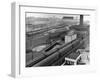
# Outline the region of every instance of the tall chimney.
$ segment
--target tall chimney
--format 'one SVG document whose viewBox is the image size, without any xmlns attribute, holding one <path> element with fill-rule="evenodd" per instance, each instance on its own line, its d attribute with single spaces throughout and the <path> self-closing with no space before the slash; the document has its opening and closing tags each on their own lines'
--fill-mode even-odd
<svg viewBox="0 0 100 80">
<path fill-rule="evenodd" d="M 83 25 L 83 15 L 80 15 L 80 25 Z"/>
</svg>

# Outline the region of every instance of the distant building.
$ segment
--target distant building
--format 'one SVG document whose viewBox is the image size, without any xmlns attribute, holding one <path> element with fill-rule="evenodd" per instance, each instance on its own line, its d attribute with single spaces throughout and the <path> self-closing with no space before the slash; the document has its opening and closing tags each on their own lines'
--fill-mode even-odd
<svg viewBox="0 0 100 80">
<path fill-rule="evenodd" d="M 65 16 L 61 19 L 71 19 L 71 20 L 75 18 L 71 16 Z"/>
</svg>

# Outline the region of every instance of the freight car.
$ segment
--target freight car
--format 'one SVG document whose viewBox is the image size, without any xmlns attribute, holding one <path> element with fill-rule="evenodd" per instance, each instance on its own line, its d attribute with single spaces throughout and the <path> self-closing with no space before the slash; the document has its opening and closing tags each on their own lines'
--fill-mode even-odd
<svg viewBox="0 0 100 80">
<path fill-rule="evenodd" d="M 42 51 L 41 50 L 41 55 L 38 55 L 40 56 L 34 59 L 29 63 L 26 65 L 27 67 L 38 66 L 48 66 L 53 65 L 54 66 L 61 65 L 63 63 L 64 59 L 65 55 L 66 56 L 77 49 L 77 48 L 81 47 L 83 42 L 79 42 L 81 41 L 81 39 L 77 39 L 67 44 L 61 45 L 60 47 L 53 49 L 52 50 L 53 46 L 59 43 L 55 43 L 55 44 L 47 48 Z M 50 50 L 46 52 L 46 50 L 48 50 L 48 48 L 52 49 Z M 78 45 L 77 46 L 77 47 L 74 46 Z"/>
</svg>

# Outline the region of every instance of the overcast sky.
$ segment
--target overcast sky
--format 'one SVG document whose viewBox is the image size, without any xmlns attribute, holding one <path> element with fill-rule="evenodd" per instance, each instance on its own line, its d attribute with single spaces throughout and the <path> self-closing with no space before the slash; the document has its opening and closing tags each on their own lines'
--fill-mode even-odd
<svg viewBox="0 0 100 80">
<path fill-rule="evenodd" d="M 53 17 L 62 18 L 64 16 L 69 16 L 79 19 L 79 15 L 66 15 L 54 14 L 41 13 L 28 13 L 27 12 L 26 17 L 39 17 L 44 18 Z M 84 16 L 84 21 L 88 20 L 89 22 L 90 16 Z"/>
<path fill-rule="evenodd" d="M 76 18 L 76 15 L 64 15 L 56 14 L 52 14 L 40 13 L 28 13 L 27 12 L 26 17 L 43 17 L 41 18 L 53 17 L 62 18 L 64 16 L 75 16 Z"/>
</svg>

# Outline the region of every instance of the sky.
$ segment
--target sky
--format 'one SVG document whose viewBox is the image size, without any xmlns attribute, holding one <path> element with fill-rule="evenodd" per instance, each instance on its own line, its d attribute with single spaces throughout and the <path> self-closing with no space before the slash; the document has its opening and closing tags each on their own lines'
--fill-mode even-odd
<svg viewBox="0 0 100 80">
<path fill-rule="evenodd" d="M 28 13 L 27 12 L 26 17 L 35 17 L 46 18 L 51 17 L 62 18 L 64 16 L 71 16 L 72 17 L 73 16 L 76 20 L 76 18 L 79 19 L 79 15 L 75 15 L 67 14 L 64 15 L 60 14 L 54 14 L 42 13 Z M 87 21 L 88 20 L 89 22 L 90 16 L 84 16 L 84 21 Z"/>
</svg>

